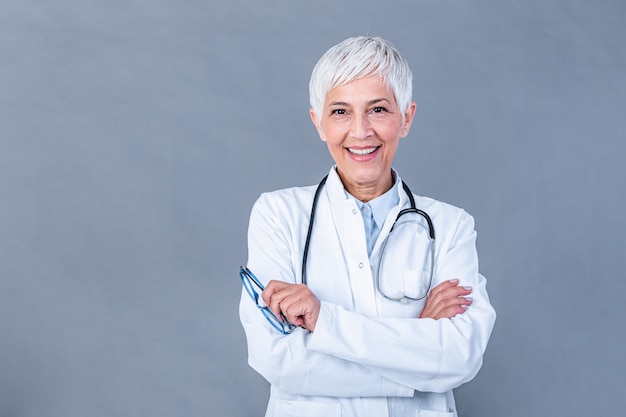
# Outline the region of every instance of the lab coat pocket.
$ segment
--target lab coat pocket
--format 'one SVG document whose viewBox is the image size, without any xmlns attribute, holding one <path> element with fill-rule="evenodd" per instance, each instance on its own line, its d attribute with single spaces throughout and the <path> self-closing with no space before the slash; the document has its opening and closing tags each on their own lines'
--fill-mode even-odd
<svg viewBox="0 0 626 417">
<path fill-rule="evenodd" d="M 456 413 L 452 412 L 433 411 L 427 410 L 418 410 L 416 414 L 416 417 L 456 417 Z"/>
<path fill-rule="evenodd" d="M 403 293 L 408 297 L 421 299 L 428 293 L 430 282 L 430 271 L 419 271 L 410 270 L 403 273 Z"/>
<path fill-rule="evenodd" d="M 313 417 L 341 417 L 341 404 L 337 403 L 333 403 L 312 401 L 286 400 L 284 399 L 276 399 L 273 416 L 278 417 L 304 417 L 308 416 Z"/>
</svg>

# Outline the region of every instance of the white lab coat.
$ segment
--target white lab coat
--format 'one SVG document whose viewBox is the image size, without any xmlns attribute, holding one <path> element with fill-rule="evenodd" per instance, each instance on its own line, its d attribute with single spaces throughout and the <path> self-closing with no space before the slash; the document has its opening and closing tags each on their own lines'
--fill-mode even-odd
<svg viewBox="0 0 626 417">
<path fill-rule="evenodd" d="M 417 319 L 425 301 L 404 304 L 382 298 L 375 289 L 372 272 L 376 265 L 381 245 L 400 209 L 410 206 L 407 195 L 396 182 L 400 203 L 388 215 L 370 258 L 367 253 L 362 217 L 354 200 L 347 197 L 340 179 L 333 167 L 319 199 L 309 253 L 307 272 L 308 286 L 322 303 L 315 331 L 311 332 L 298 328 L 290 335 L 282 335 L 269 324 L 245 291 L 241 291 L 240 316 L 248 342 L 249 364 L 271 383 L 271 394 L 266 413 L 266 417 L 330 417 L 405 416 L 440 417 L 457 415 L 452 390 L 473 378 L 482 364 L 482 358 L 495 321 L 495 312 L 488 299 L 485 278 L 479 274 L 473 218 L 463 210 L 428 198 L 415 196 L 416 206 L 431 215 L 436 235 L 435 267 L 432 288 L 445 280 L 458 278 L 461 285 L 472 287 L 473 303 L 466 312 L 451 319 Z M 265 285 L 271 278 L 300 284 L 303 251 L 315 186 L 286 189 L 264 194 L 258 199 L 251 213 L 248 236 L 249 252 L 248 267 Z"/>
</svg>

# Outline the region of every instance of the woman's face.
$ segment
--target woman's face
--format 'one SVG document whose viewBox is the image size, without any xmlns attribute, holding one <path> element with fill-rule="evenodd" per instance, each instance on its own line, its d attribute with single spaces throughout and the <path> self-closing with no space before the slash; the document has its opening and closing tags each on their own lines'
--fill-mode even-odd
<svg viewBox="0 0 626 417">
<path fill-rule="evenodd" d="M 327 93 L 325 102 L 320 117 L 311 110 L 311 117 L 322 140 L 326 142 L 330 152 L 337 166 L 338 173 L 347 191 L 362 201 L 368 201 L 382 194 L 392 187 L 391 167 L 400 137 L 406 136 L 415 112 L 415 102 L 404 111 L 404 120 L 393 93 L 378 75 L 357 80 L 333 89 Z"/>
</svg>

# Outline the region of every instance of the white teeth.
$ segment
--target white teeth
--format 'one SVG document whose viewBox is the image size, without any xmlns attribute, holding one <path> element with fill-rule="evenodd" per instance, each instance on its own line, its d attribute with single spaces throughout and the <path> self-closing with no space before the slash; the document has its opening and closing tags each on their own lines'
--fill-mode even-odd
<svg viewBox="0 0 626 417">
<path fill-rule="evenodd" d="M 376 152 L 377 147 L 371 147 L 373 148 L 361 149 L 356 149 L 348 148 L 349 151 L 357 155 L 365 155 L 373 153 L 375 150 Z"/>
</svg>

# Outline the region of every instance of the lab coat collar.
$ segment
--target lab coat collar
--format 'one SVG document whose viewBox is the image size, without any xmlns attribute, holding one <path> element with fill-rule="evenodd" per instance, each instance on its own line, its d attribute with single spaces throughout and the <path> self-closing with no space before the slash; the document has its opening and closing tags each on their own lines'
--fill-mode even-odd
<svg viewBox="0 0 626 417">
<path fill-rule="evenodd" d="M 345 200 L 349 199 L 349 197 L 338 174 L 336 170 L 336 165 L 330 169 L 326 183 L 326 187 L 328 195 L 332 200 Z"/>
</svg>

